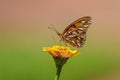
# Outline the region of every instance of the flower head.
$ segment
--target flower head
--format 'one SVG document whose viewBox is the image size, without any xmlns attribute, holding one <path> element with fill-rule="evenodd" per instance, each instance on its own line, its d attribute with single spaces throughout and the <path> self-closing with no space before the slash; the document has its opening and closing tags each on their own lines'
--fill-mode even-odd
<svg viewBox="0 0 120 80">
<path fill-rule="evenodd" d="M 73 56 L 79 54 L 79 51 L 75 50 L 73 51 L 68 47 L 64 46 L 60 46 L 56 45 L 52 47 L 47 47 L 43 49 L 43 50 L 48 52 L 51 56 L 52 54 L 52 58 L 53 57 L 56 64 L 56 66 L 57 68 L 64 65 L 67 61 L 68 58 Z"/>
<path fill-rule="evenodd" d="M 69 47 L 64 46 L 60 46 L 56 45 L 52 47 L 47 47 L 42 50 L 49 52 L 47 53 L 51 54 L 54 58 L 65 59 L 66 59 L 75 55 L 79 54 L 79 51 L 77 50 L 72 51 Z"/>
<path fill-rule="evenodd" d="M 75 50 L 73 51 L 68 47 L 64 46 L 60 46 L 56 45 L 52 47 L 47 47 L 42 50 L 47 51 L 51 56 L 52 54 L 52 56 L 54 59 L 56 66 L 57 70 L 55 80 L 59 80 L 59 78 L 61 71 L 63 65 L 67 62 L 68 58 L 73 56 L 79 54 L 79 51 Z"/>
</svg>

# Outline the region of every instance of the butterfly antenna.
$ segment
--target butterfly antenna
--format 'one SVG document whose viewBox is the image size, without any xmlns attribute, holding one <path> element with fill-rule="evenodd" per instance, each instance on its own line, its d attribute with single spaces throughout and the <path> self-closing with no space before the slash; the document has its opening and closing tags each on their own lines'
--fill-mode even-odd
<svg viewBox="0 0 120 80">
<path fill-rule="evenodd" d="M 56 32 L 58 36 L 59 35 L 60 37 L 60 34 L 55 27 L 56 26 L 50 25 L 53 27 L 48 27 L 48 29 L 50 29 Z M 53 40 L 55 43 L 56 44 L 60 44 L 58 43 L 60 42 L 56 43 L 55 37 L 54 39 L 54 35 L 53 37 L 52 35 Z"/>
<path fill-rule="evenodd" d="M 56 30 L 55 26 L 51 25 L 53 27 L 48 27 L 48 29 L 50 29 L 58 33 L 57 28 Z"/>
</svg>

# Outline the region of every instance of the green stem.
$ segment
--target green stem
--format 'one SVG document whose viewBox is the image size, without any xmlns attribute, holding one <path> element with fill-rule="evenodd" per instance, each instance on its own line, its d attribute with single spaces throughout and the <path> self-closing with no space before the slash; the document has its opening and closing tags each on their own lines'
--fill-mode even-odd
<svg viewBox="0 0 120 80">
<path fill-rule="evenodd" d="M 58 65 L 60 66 L 56 66 L 57 70 L 55 78 L 55 80 L 59 80 L 60 75 L 62 68 L 62 66 Z"/>
</svg>

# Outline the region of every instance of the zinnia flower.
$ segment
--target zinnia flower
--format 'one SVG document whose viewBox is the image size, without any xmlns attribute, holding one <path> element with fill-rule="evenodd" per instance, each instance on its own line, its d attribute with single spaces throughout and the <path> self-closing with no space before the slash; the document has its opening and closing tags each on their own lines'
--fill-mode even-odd
<svg viewBox="0 0 120 80">
<path fill-rule="evenodd" d="M 42 50 L 49 52 L 47 53 L 51 54 L 54 58 L 65 59 L 66 59 L 75 55 L 79 54 L 79 51 L 75 50 L 73 51 L 68 47 L 64 46 L 60 46 L 56 45 L 52 47 L 47 47 Z"/>
<path fill-rule="evenodd" d="M 79 53 L 80 52 L 76 50 L 72 51 L 69 47 L 64 46 L 60 46 L 56 45 L 52 47 L 47 47 L 42 50 L 47 51 L 51 56 L 52 54 L 52 56 L 54 59 L 56 66 L 57 70 L 55 78 L 55 80 L 59 80 L 60 75 L 62 67 L 67 61 L 68 59 L 69 58 L 75 55 L 78 55 Z"/>
</svg>

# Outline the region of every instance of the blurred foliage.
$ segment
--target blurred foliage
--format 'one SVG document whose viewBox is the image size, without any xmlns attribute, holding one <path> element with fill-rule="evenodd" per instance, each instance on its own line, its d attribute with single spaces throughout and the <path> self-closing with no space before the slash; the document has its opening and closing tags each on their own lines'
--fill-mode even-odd
<svg viewBox="0 0 120 80">
<path fill-rule="evenodd" d="M 56 70 L 54 62 L 50 55 L 45 52 L 42 51 L 42 48 L 50 45 L 51 46 L 52 44 L 45 43 L 41 43 L 41 41 L 47 41 L 47 39 L 32 39 L 32 37 L 29 41 L 27 38 L 23 40 L 24 39 L 19 38 L 17 41 L 13 39 L 13 42 L 11 39 L 11 41 L 7 39 L 3 40 L 1 40 L 2 42 L 0 53 L 0 80 L 53 80 L 55 75 Z M 89 39 L 90 41 L 88 42 L 87 40 L 87 43 L 83 48 L 79 49 L 81 53 L 77 56 L 75 56 L 68 60 L 68 61 L 64 66 L 61 75 L 61 80 L 74 80 L 72 79 L 79 80 L 88 80 L 96 78 L 96 80 L 99 79 L 100 76 L 103 76 L 109 74 L 113 74 L 117 72 L 120 72 L 119 64 L 120 58 L 119 60 L 119 56 L 113 55 L 113 52 L 117 50 L 117 48 L 111 48 L 111 46 L 102 46 L 101 42 L 97 44 L 97 42 L 93 44 L 92 43 L 94 42 Z M 98 47 L 94 46 L 97 45 Z M 114 53 L 115 54 L 119 52 Z M 27 39 L 28 41 L 27 43 Z M 49 40 L 48 42 L 50 42 Z M 47 45 L 44 45 L 45 44 Z"/>
</svg>

